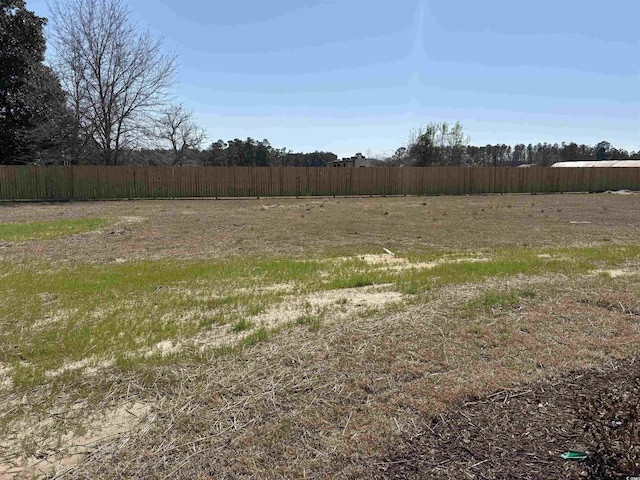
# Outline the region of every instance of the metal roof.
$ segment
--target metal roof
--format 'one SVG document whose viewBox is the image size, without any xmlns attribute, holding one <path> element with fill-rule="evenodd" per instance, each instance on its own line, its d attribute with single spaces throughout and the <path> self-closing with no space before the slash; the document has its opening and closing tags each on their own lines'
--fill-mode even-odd
<svg viewBox="0 0 640 480">
<path fill-rule="evenodd" d="M 574 167 L 572 168 L 581 167 L 633 167 L 640 168 L 640 160 L 604 160 L 602 161 L 575 161 L 559 162 L 552 165 L 552 167 Z"/>
</svg>

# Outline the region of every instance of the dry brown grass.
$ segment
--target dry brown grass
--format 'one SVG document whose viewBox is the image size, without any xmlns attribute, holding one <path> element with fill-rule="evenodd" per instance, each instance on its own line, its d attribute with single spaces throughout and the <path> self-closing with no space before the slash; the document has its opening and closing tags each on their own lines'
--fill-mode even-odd
<svg viewBox="0 0 640 480">
<path fill-rule="evenodd" d="M 630 280 L 547 278 L 522 278 L 459 287 L 438 293 L 427 303 L 413 306 L 395 314 L 326 325 L 316 333 L 302 327 L 273 338 L 237 355 L 214 358 L 206 365 L 182 365 L 175 374 L 182 380 L 162 393 L 165 399 L 155 410 L 149 431 L 102 447 L 71 473 L 74 478 L 160 478 L 167 477 L 196 478 L 364 478 L 383 475 L 388 453 L 402 439 L 424 432 L 431 418 L 463 400 L 499 391 L 526 390 L 519 385 L 575 368 L 593 367 L 616 358 L 629 358 L 638 354 L 640 324 L 628 310 L 599 307 L 603 300 L 624 304 L 639 294 L 637 276 Z M 536 296 L 495 314 L 469 310 L 469 304 L 486 292 L 523 287 L 535 288 Z"/>
<path fill-rule="evenodd" d="M 401 442 L 424 434 L 434 416 L 459 406 L 462 400 L 516 389 L 522 393 L 530 382 L 576 368 L 590 368 L 612 360 L 637 357 L 640 340 L 638 259 L 633 259 L 614 274 L 579 275 L 569 272 L 552 275 L 497 277 L 478 283 L 450 286 L 421 295 L 396 310 L 377 315 L 325 318 L 320 328 L 302 324 L 280 331 L 265 341 L 231 353 L 209 352 L 206 357 L 186 356 L 132 368 L 109 364 L 93 374 L 70 378 L 68 383 L 86 394 L 88 411 L 113 410 L 130 403 L 150 409 L 131 430 L 90 448 L 79 464 L 69 467 L 69 455 L 76 453 L 69 445 L 50 445 L 50 453 L 31 469 L 0 470 L 0 476 L 28 475 L 48 469 L 70 478 L 384 478 L 391 452 Z M 296 199 L 112 202 L 65 204 L 13 204 L 0 206 L 0 222 L 92 217 L 112 219 L 110 227 L 64 239 L 0 244 L 0 261 L 12 266 L 45 260 L 51 264 L 109 263 L 136 260 L 223 258 L 248 253 L 259 256 L 330 257 L 379 252 L 383 246 L 399 253 L 432 251 L 462 253 L 490 252 L 499 247 L 551 247 L 637 245 L 640 231 L 640 196 L 592 195 L 478 196 L 474 197 Z M 83 416 L 73 414 L 69 393 L 59 381 L 53 391 L 45 386 L 1 397 L 33 420 L 48 416 L 37 409 L 57 398 L 70 429 L 83 427 Z M 0 462 L 7 465 L 16 458 L 4 458 L 0 441 Z M 507 295 L 501 304 L 486 300 Z M 109 392 L 97 399 L 90 392 Z M 43 434 L 39 442 L 52 441 Z"/>
<path fill-rule="evenodd" d="M 451 250 L 479 250 L 500 247 L 628 244 L 635 242 L 640 232 L 640 196 L 566 194 L 562 195 L 501 195 L 497 196 L 289 199 L 106 202 L 49 204 L 0 204 L 0 222 L 69 219 L 91 217 L 113 219 L 113 224 L 98 231 L 56 241 L 30 241 L 17 245 L 0 243 L 0 260 L 30 261 L 37 257 L 59 262 L 113 262 L 125 260 L 178 258 L 217 258 L 233 255 L 323 256 L 327 251 L 337 254 L 380 252 L 382 246 L 400 252 L 418 249 Z"/>
</svg>

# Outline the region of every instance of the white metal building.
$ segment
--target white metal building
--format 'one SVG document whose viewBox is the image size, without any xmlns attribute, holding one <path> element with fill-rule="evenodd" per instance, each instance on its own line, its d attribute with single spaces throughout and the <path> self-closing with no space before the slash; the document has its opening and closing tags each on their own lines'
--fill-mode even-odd
<svg viewBox="0 0 640 480">
<path fill-rule="evenodd" d="M 570 167 L 574 168 L 579 167 L 633 167 L 640 168 L 640 160 L 604 160 L 602 161 L 575 161 L 559 162 L 552 165 L 552 167 Z"/>
</svg>

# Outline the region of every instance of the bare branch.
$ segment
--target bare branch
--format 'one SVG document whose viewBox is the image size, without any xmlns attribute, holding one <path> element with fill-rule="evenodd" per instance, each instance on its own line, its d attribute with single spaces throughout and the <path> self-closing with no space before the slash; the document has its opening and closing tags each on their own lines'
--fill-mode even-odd
<svg viewBox="0 0 640 480">
<path fill-rule="evenodd" d="M 183 163 L 185 154 L 188 150 L 200 147 L 207 137 L 206 131 L 197 125 L 193 119 L 193 112 L 186 109 L 183 104 L 171 104 L 162 110 L 155 124 L 155 137 L 169 143 L 174 152 L 174 165 L 180 165 Z"/>
<path fill-rule="evenodd" d="M 162 53 L 162 41 L 152 38 L 148 30 L 140 31 L 131 20 L 130 11 L 121 0 L 53 0 L 49 5 L 52 12 L 53 37 L 52 41 L 56 54 L 55 68 L 69 94 L 71 106 L 85 135 L 91 137 L 103 154 L 105 165 L 117 165 L 121 151 L 136 146 L 152 122 L 158 107 L 167 103 L 167 92 L 174 82 L 175 74 L 175 57 Z"/>
</svg>

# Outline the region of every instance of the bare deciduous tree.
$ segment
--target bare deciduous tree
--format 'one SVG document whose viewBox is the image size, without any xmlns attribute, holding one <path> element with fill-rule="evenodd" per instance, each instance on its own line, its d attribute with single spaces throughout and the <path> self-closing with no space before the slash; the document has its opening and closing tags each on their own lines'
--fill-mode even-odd
<svg viewBox="0 0 640 480">
<path fill-rule="evenodd" d="M 465 133 L 463 127 L 459 121 L 457 121 L 448 132 L 446 139 L 446 150 L 448 153 L 447 165 L 460 165 L 464 164 L 464 155 L 466 147 L 470 144 L 470 136 Z"/>
<path fill-rule="evenodd" d="M 465 134 L 462 125 L 457 121 L 453 126 L 444 121 L 440 123 L 430 122 L 423 128 L 412 130 L 407 141 L 407 146 L 406 151 L 408 155 L 413 161 L 415 165 L 426 166 L 438 165 L 445 166 L 460 165 L 464 164 L 464 152 L 470 140 L 469 136 Z"/>
<path fill-rule="evenodd" d="M 162 110 L 155 124 L 155 136 L 160 139 L 169 142 L 173 150 L 174 154 L 173 165 L 182 165 L 185 154 L 188 150 L 200 147 L 207 137 L 206 131 L 197 125 L 193 119 L 193 112 L 185 108 L 183 104 L 171 104 Z"/>
<path fill-rule="evenodd" d="M 52 13 L 52 41 L 56 54 L 54 65 L 63 85 L 70 97 L 71 106 L 85 138 L 90 139 L 102 153 L 104 165 L 117 165 L 123 151 L 135 147 L 142 139 L 159 107 L 165 104 L 167 91 L 173 85 L 175 74 L 175 57 L 163 53 L 161 40 L 152 38 L 148 30 L 142 30 L 132 21 L 130 11 L 121 0 L 51 0 L 49 6 Z"/>
</svg>

